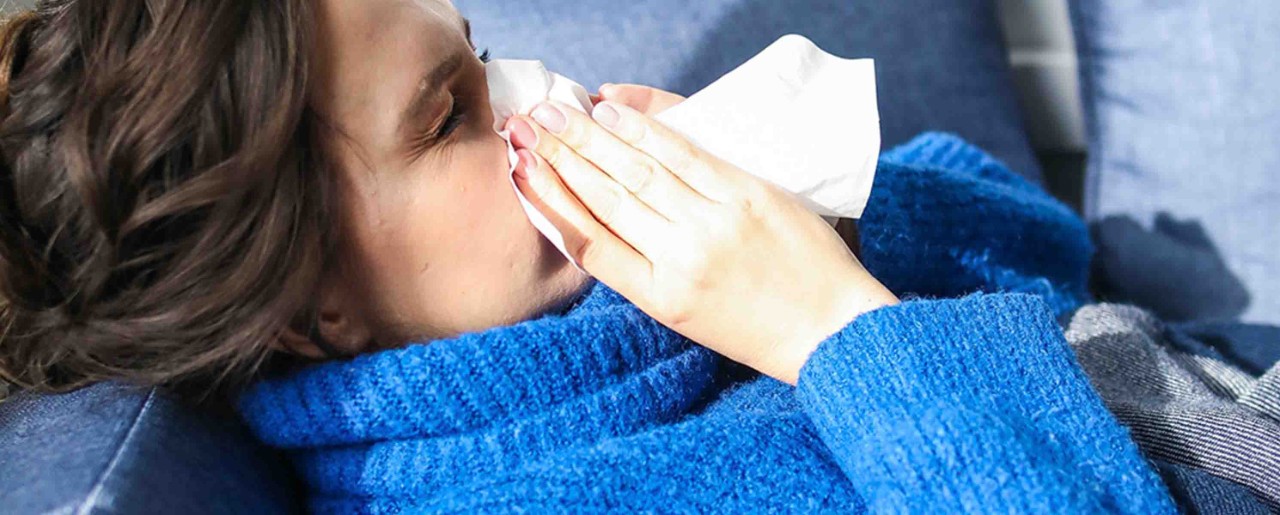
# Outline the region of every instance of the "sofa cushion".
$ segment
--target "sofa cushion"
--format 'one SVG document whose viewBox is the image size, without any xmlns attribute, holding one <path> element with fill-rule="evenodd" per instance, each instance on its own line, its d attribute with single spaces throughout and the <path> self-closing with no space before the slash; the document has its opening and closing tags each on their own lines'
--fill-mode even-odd
<svg viewBox="0 0 1280 515">
<path fill-rule="evenodd" d="M 141 389 L 110 383 L 104 383 L 60 395 L 18 394 L 0 403 L 0 508 L 5 513 L 83 512 L 134 513 L 273 513 L 298 511 L 293 475 L 281 457 L 257 445 L 234 416 L 225 416 L 189 406 L 158 389 Z"/>
<path fill-rule="evenodd" d="M 1141 303 L 1167 318 L 1187 320 L 1238 318 L 1255 322 L 1280 323 L 1280 229 L 1280 174 L 1280 53 L 1280 4 L 1272 0 L 1174 0 L 1146 1 L 1072 0 L 1071 9 L 1079 54 L 1089 142 L 1088 177 L 1085 204 L 1087 217 L 1099 222 L 1100 272 L 1106 289 L 1117 300 Z M 1133 235 L 1134 226 L 1149 232 L 1145 238 Z"/>
</svg>

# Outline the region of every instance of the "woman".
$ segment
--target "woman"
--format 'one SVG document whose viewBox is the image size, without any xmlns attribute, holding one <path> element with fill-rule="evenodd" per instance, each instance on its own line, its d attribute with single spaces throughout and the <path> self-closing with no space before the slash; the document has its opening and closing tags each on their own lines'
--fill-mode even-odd
<svg viewBox="0 0 1280 515">
<path fill-rule="evenodd" d="M 0 38 L 2 280 L 6 334 L 0 345 L 0 370 L 17 385 L 54 391 L 105 379 L 174 384 L 192 391 L 259 380 L 239 401 L 241 411 L 262 440 L 290 450 L 311 491 L 310 506 L 323 511 L 440 511 L 506 508 L 689 510 L 901 509 L 1173 511 L 1168 493 L 1081 373 L 1053 317 L 1081 302 L 1089 246 L 1081 224 L 1068 210 L 972 147 L 947 136 L 928 135 L 885 155 L 863 229 L 864 260 L 858 261 L 824 222 L 778 190 L 692 148 L 644 116 L 672 98 L 636 87 L 602 91 L 593 119 L 553 106 L 506 122 L 520 148 L 517 184 L 560 228 L 591 278 L 569 264 L 528 224 L 509 188 L 504 142 L 493 132 L 482 63 L 457 12 L 446 0 L 301 0 L 274 2 L 59 1 L 7 22 Z M 289 355 L 329 362 L 258 377 L 263 365 Z M 934 296 L 1003 291 L 954 299 L 899 301 L 892 291 Z"/>
</svg>

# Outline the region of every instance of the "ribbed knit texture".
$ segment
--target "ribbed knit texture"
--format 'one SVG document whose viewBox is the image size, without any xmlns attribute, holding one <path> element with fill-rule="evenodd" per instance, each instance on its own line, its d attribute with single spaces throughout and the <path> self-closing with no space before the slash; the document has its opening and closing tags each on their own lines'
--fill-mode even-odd
<svg viewBox="0 0 1280 515">
<path fill-rule="evenodd" d="M 1039 295 L 1061 316 L 1087 300 L 1088 267 L 1093 251 L 1085 224 L 1071 209 L 1012 172 L 978 148 L 946 134 L 929 133 L 883 154 L 866 213 L 859 224 L 864 265 L 894 293 L 954 297 L 974 292 L 1021 292 Z"/>
<path fill-rule="evenodd" d="M 1070 211 L 953 136 L 930 134 L 883 156 L 863 230 L 863 261 L 887 286 L 922 297 L 860 316 L 821 343 L 794 387 L 744 370 L 654 322 L 616 293 L 598 282 L 568 310 L 528 322 L 317 366 L 261 382 L 241 399 L 240 410 L 262 440 L 289 451 L 311 492 L 310 507 L 323 512 L 450 512 L 544 510 L 711 512 L 841 510 L 996 512 L 1174 512 L 1171 498 L 1126 432 L 1106 410 L 1075 362 L 1054 319 L 1081 302 L 1089 247 L 1083 227 Z"/>
<path fill-rule="evenodd" d="M 858 477 L 862 492 L 875 511 L 927 512 L 941 506 L 963 506 L 986 512 L 1052 511 L 1087 513 L 1125 511 L 1156 512 L 1167 506 L 1135 445 L 1111 417 L 1079 368 L 1044 300 L 1028 295 L 974 295 L 958 300 L 920 301 L 863 315 L 818 349 L 801 371 L 798 393 L 823 440 L 833 452 L 848 477 Z"/>
</svg>

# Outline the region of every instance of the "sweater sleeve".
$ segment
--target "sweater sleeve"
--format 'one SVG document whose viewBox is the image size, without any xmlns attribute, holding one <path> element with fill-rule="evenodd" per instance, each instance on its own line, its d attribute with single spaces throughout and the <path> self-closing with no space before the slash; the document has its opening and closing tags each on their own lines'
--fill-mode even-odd
<svg viewBox="0 0 1280 515">
<path fill-rule="evenodd" d="M 929 512 L 946 509 L 962 512 L 1174 513 L 1169 494 L 1125 430 L 1106 409 L 1078 365 L 1043 298 L 1022 294 L 980 294 L 958 299 L 913 301 L 866 313 L 820 344 L 801 371 L 796 393 L 819 434 L 851 482 L 874 511 Z"/>
<path fill-rule="evenodd" d="M 1087 299 L 1087 268 L 1093 251 L 1084 223 L 1072 210 L 1035 185 L 1019 177 L 995 159 L 957 137 L 938 133 L 927 133 L 882 155 L 867 210 L 859 223 L 863 264 L 889 288 L 903 296 L 956 297 L 975 292 L 1019 292 L 1040 295 L 1059 314 L 1072 310 Z"/>
</svg>

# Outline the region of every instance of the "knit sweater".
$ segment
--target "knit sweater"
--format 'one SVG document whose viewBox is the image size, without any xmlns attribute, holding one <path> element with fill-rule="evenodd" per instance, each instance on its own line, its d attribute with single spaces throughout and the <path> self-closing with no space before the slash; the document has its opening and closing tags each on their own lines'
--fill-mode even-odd
<svg viewBox="0 0 1280 515">
<path fill-rule="evenodd" d="M 1055 319 L 1081 302 L 1090 248 L 1083 225 L 1069 210 L 976 149 L 949 135 L 928 134 L 882 156 L 868 212 L 861 223 L 864 265 L 908 301 L 860 315 L 819 344 L 793 387 L 739 366 L 665 328 L 599 282 L 566 309 L 526 322 L 313 366 L 260 382 L 241 398 L 239 408 L 255 434 L 271 445 L 287 450 L 310 490 L 309 507 L 322 512 L 450 512 L 537 510 L 712 512 L 762 511 L 1173 512 L 1171 497 L 1122 426 L 1111 416 L 1076 362 Z"/>
</svg>

